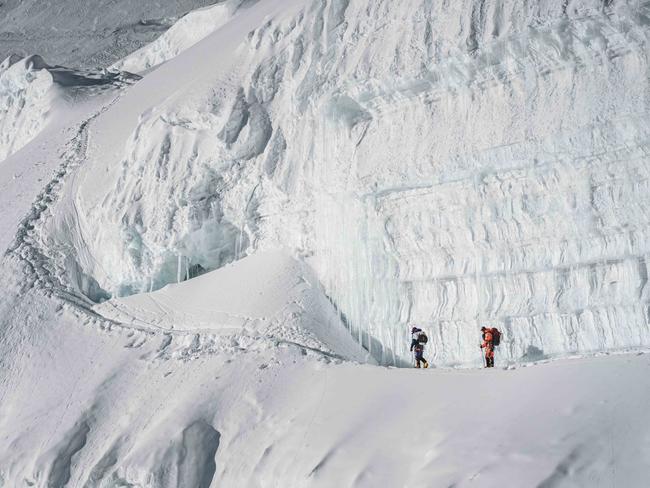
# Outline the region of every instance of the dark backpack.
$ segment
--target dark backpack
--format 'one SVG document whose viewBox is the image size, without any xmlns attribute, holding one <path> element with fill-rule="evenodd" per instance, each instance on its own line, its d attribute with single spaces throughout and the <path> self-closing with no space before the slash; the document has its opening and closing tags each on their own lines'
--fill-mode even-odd
<svg viewBox="0 0 650 488">
<path fill-rule="evenodd" d="M 500 344 L 501 337 L 501 333 L 497 328 L 493 328 L 491 329 L 492 337 L 492 345 L 495 346 L 499 346 Z"/>
<path fill-rule="evenodd" d="M 421 344 L 425 344 L 428 342 L 428 338 L 426 334 L 425 333 L 421 331 L 418 336 L 418 343 Z"/>
</svg>

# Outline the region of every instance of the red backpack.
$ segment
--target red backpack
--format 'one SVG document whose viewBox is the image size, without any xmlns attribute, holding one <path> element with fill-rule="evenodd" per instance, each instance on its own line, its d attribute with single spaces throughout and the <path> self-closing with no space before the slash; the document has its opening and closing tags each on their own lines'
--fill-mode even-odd
<svg viewBox="0 0 650 488">
<path fill-rule="evenodd" d="M 495 346 L 499 346 L 500 344 L 501 337 L 501 333 L 497 328 L 493 328 L 491 329 L 492 337 L 492 345 Z"/>
</svg>

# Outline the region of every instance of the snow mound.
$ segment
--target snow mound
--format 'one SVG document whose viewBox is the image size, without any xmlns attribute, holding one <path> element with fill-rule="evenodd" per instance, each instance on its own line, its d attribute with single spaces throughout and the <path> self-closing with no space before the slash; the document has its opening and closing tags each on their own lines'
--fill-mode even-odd
<svg viewBox="0 0 650 488">
<path fill-rule="evenodd" d="M 108 2 L 97 0 L 58 0 L 54 2 L 44 2 L 40 0 L 0 1 L 0 60 L 13 52 L 23 56 L 38 53 L 55 64 L 88 69 L 108 66 L 156 39 L 188 11 L 213 4 L 216 0 L 182 0 L 166 1 L 112 0 Z"/>
<path fill-rule="evenodd" d="M 46 63 L 41 56 L 35 55 L 23 58 L 12 54 L 0 64 L 0 162 L 24 147 L 39 134 L 54 116 L 58 106 L 64 103 L 74 103 L 104 90 L 124 86 L 138 80 L 139 76 L 130 73 L 82 70 L 75 70 L 60 66 L 52 66 Z"/>
<path fill-rule="evenodd" d="M 46 124 L 51 110 L 53 79 L 50 73 L 42 68 L 39 58 L 28 58 L 22 59 L 17 56 L 10 56 L 0 64 L 0 161 L 5 159 L 28 143 Z"/>
<path fill-rule="evenodd" d="M 343 326 L 331 305 L 324 296 L 317 280 L 305 264 L 281 251 L 268 251 L 254 254 L 217 270 L 178 284 L 171 284 L 154 292 L 113 299 L 95 306 L 94 311 L 113 321 L 143 329 L 158 329 L 187 332 L 199 332 L 215 334 L 261 336 L 298 342 L 311 343 L 310 338 L 298 337 L 302 334 L 310 335 L 339 356 L 364 361 L 366 355 Z"/>
<path fill-rule="evenodd" d="M 227 22 L 244 0 L 230 0 L 225 2 L 192 11 L 174 23 L 170 29 L 154 41 L 115 63 L 111 68 L 117 70 L 135 73 L 141 73 L 174 57 L 192 45 L 204 38 Z"/>
</svg>

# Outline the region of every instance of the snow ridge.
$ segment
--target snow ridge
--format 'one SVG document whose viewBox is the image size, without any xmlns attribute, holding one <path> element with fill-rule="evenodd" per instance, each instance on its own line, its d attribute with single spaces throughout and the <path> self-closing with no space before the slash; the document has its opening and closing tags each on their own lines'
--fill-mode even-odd
<svg viewBox="0 0 650 488">
<path fill-rule="evenodd" d="M 38 69 L 34 58 L 22 59 L 16 56 L 10 56 L 0 64 L 0 162 L 29 142 L 42 128 L 46 124 L 51 105 L 51 96 L 50 91 L 53 85 L 52 77 L 46 70 Z"/>
<path fill-rule="evenodd" d="M 167 31 L 154 41 L 115 63 L 111 67 L 111 69 L 136 73 L 142 73 L 176 56 L 225 24 L 239 7 L 243 4 L 245 0 L 229 0 L 218 4 L 191 11 L 176 22 Z"/>
<path fill-rule="evenodd" d="M 82 99 L 94 96 L 106 91 L 127 86 L 137 81 L 139 76 L 121 72 L 100 72 L 84 70 L 75 70 L 59 66 L 50 66 L 38 55 L 22 58 L 12 54 L 0 64 L 0 162 L 26 145 L 40 133 L 49 122 L 55 109 L 63 103 L 77 103 Z"/>
<path fill-rule="evenodd" d="M 59 64 L 76 68 L 93 69 L 110 65 L 156 39 L 188 11 L 213 4 L 215 0 L 176 0 L 172 2 L 144 2 L 140 0 L 115 0 L 109 3 L 96 0 L 60 0 L 55 3 L 44 3 L 39 0 L 4 1 L 0 7 L 0 60 L 13 52 L 23 56 L 37 53 L 54 64 Z"/>
</svg>

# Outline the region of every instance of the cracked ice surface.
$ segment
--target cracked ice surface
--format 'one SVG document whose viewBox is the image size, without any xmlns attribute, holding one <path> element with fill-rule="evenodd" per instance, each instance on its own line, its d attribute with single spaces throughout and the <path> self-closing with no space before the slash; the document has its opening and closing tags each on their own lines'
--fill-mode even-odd
<svg viewBox="0 0 650 488">
<path fill-rule="evenodd" d="M 242 9 L 223 27 L 141 80 L 111 111 L 97 121 L 100 129 L 79 182 L 101 179 L 103 188 L 80 187 L 73 200 L 84 239 L 79 265 L 107 291 L 120 295 L 152 290 L 192 275 L 192 269 L 214 269 L 257 250 L 281 245 L 308 259 L 352 332 L 381 362 L 392 363 L 408 356 L 406 330 L 413 323 L 430 331 L 433 360 L 440 364 L 478 363 L 478 328 L 482 323 L 499 326 L 505 333 L 499 356 L 512 361 L 525 360 L 531 353 L 553 355 L 650 345 L 646 257 L 648 250 L 648 2 L 577 1 L 563 7 L 556 2 L 506 2 L 496 5 L 466 1 L 432 5 L 423 1 L 294 2 L 279 15 L 261 16 L 256 9 Z M 121 129 L 104 138 L 101 131 L 119 122 Z M 218 68 L 212 65 L 215 51 L 221 53 Z"/>
</svg>

